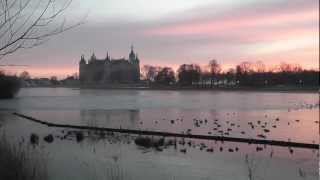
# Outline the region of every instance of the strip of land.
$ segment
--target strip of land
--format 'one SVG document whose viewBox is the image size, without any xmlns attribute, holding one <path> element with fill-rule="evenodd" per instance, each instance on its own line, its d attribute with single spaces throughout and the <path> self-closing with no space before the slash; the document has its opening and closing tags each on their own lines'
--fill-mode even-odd
<svg viewBox="0 0 320 180">
<path fill-rule="evenodd" d="M 208 140 L 227 141 L 232 142 L 236 142 L 254 144 L 262 144 L 278 146 L 289 147 L 303 148 L 314 149 L 319 149 L 319 145 L 317 144 L 302 143 L 296 142 L 286 141 L 268 140 L 262 139 L 240 138 L 235 137 L 217 136 L 200 135 L 192 134 L 183 134 L 166 132 L 154 131 L 139 130 L 127 129 L 123 129 L 109 128 L 101 127 L 83 126 L 63 124 L 60 124 L 52 123 L 44 121 L 28 116 L 18 113 L 14 112 L 13 115 L 38 123 L 45 125 L 49 127 L 66 128 L 85 130 L 106 131 L 111 132 L 122 133 L 142 135 L 147 135 L 158 136 L 171 137 L 188 138 Z"/>
</svg>

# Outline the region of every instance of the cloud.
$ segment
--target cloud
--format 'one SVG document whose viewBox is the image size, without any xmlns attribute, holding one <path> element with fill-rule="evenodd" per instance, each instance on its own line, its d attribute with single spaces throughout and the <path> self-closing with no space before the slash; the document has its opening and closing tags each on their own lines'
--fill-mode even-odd
<svg viewBox="0 0 320 180">
<path fill-rule="evenodd" d="M 316 5 L 316 1 L 312 1 L 315 3 L 295 3 L 281 4 L 289 7 L 285 7 L 279 8 L 280 3 L 272 3 L 268 6 L 264 3 L 259 4 L 259 6 L 249 7 L 234 10 L 230 10 L 222 13 L 213 15 L 205 14 L 196 18 L 179 21 L 172 23 L 172 19 L 168 24 L 163 23 L 146 31 L 146 34 L 168 36 L 188 36 L 192 35 L 213 36 L 215 33 L 224 32 L 224 34 L 230 34 L 227 32 L 235 30 L 241 31 L 252 28 L 261 29 L 268 29 L 277 27 L 282 28 L 285 24 L 289 28 L 293 27 L 298 28 L 302 25 L 308 23 L 315 26 L 318 19 L 318 9 Z M 184 15 L 182 13 L 179 17 Z"/>
<path fill-rule="evenodd" d="M 194 18 L 182 20 L 169 20 L 167 24 L 163 22 L 159 25 L 146 30 L 144 34 L 154 37 L 161 37 L 164 39 L 185 39 L 190 44 L 194 44 L 198 39 L 197 50 L 191 49 L 195 52 L 199 50 L 199 54 L 217 56 L 227 62 L 245 58 L 255 59 L 267 57 L 271 57 L 270 54 L 275 53 L 279 55 L 283 53 L 280 57 L 287 57 L 287 59 L 296 59 L 288 57 L 293 54 L 290 50 L 295 51 L 295 55 L 298 53 L 307 55 L 303 52 L 308 46 L 309 52 L 316 51 L 319 44 L 316 40 L 319 36 L 318 31 L 318 1 L 269 1 L 241 7 L 225 11 L 219 14 L 214 14 L 207 11 L 202 12 L 195 9 L 193 11 L 201 12 Z M 309 55 L 307 62 L 317 66 L 317 61 L 316 56 L 313 57 Z M 278 62 L 274 59 L 273 62 Z"/>
<path fill-rule="evenodd" d="M 77 70 L 79 58 L 83 53 L 87 59 L 94 52 L 99 58 L 105 58 L 107 50 L 112 57 L 128 57 L 130 45 L 134 43 L 135 51 L 139 54 L 142 64 L 148 64 L 174 66 L 184 63 L 193 63 L 206 64 L 210 59 L 215 58 L 220 62 L 229 65 L 236 64 L 244 60 L 264 60 L 271 64 L 277 63 L 281 60 L 301 64 L 306 67 L 319 67 L 317 50 L 319 46 L 318 10 L 319 1 L 309 0 L 277 0 L 259 1 L 255 0 L 237 1 L 204 1 L 200 4 L 193 0 L 182 8 L 178 7 L 179 3 L 183 5 L 185 1 L 174 1 L 176 4 L 162 12 L 156 12 L 157 3 L 150 5 L 152 1 L 129 1 L 124 10 L 119 7 L 119 1 L 112 0 L 103 2 L 94 0 L 90 5 L 98 9 L 92 9 L 86 24 L 63 34 L 52 39 L 48 43 L 36 48 L 19 52 L 6 58 L 3 62 L 7 63 L 26 64 L 30 65 L 31 74 L 58 74 L 62 77 L 64 72 L 69 74 Z M 80 8 L 79 12 L 84 12 L 84 5 L 79 2 L 74 6 Z M 149 12 L 151 17 L 144 18 Z M 169 7 L 171 2 L 164 2 Z M 165 8 L 164 3 L 160 7 Z M 135 6 L 137 2 L 142 3 Z"/>
</svg>

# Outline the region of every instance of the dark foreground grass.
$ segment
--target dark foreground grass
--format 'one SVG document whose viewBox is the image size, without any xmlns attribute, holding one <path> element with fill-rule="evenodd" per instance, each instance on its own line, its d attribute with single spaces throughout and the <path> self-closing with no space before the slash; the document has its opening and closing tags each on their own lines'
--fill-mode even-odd
<svg viewBox="0 0 320 180">
<path fill-rule="evenodd" d="M 10 144 L 4 135 L 0 136 L 0 180 L 47 180 L 47 173 L 46 164 L 40 153 L 40 156 L 32 147 L 26 148 L 21 144 L 17 146 Z"/>
</svg>

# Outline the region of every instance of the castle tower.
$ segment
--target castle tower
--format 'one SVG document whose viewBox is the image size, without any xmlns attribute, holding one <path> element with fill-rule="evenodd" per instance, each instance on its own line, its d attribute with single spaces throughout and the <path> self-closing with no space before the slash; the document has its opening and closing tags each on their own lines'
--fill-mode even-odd
<svg viewBox="0 0 320 180">
<path fill-rule="evenodd" d="M 80 61 L 79 64 L 82 65 L 82 64 L 86 64 L 86 62 L 84 56 L 85 55 L 81 55 Z"/>
<path fill-rule="evenodd" d="M 108 51 L 105 59 L 106 63 L 110 62 L 110 59 L 111 61 Z"/>
<path fill-rule="evenodd" d="M 86 71 L 86 66 L 87 64 L 85 59 L 83 55 L 82 54 L 80 59 L 79 66 L 79 77 L 80 83 L 83 83 L 85 81 Z"/>
<path fill-rule="evenodd" d="M 90 60 L 89 61 L 90 64 L 92 62 L 98 59 L 96 57 L 94 52 L 91 56 Z"/>
<path fill-rule="evenodd" d="M 129 61 L 130 63 L 134 63 L 134 62 L 136 58 L 136 56 L 133 50 L 133 45 L 131 45 L 131 50 L 129 54 Z"/>
<path fill-rule="evenodd" d="M 137 54 L 134 53 L 133 46 L 131 46 L 131 50 L 129 54 L 129 62 L 133 65 L 134 69 L 133 71 L 132 78 L 135 81 L 139 81 L 140 79 L 140 69 L 139 60 Z"/>
<path fill-rule="evenodd" d="M 140 82 L 140 61 L 138 57 L 138 54 L 136 54 L 135 65 L 137 73 L 136 77 L 137 76 L 136 78 L 138 82 L 139 80 Z"/>
</svg>

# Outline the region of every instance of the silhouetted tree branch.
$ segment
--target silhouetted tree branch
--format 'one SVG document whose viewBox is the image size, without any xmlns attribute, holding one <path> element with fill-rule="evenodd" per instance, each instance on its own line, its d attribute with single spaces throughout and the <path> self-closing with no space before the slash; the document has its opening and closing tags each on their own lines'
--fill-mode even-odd
<svg viewBox="0 0 320 180">
<path fill-rule="evenodd" d="M 49 37 L 59 34 L 82 24 L 84 21 L 82 20 L 73 24 L 67 25 L 66 21 L 64 17 L 64 13 L 71 4 L 72 0 L 0 0 L 0 59 L 7 55 L 15 52 L 20 49 L 30 48 L 41 45 L 49 39 Z"/>
</svg>

